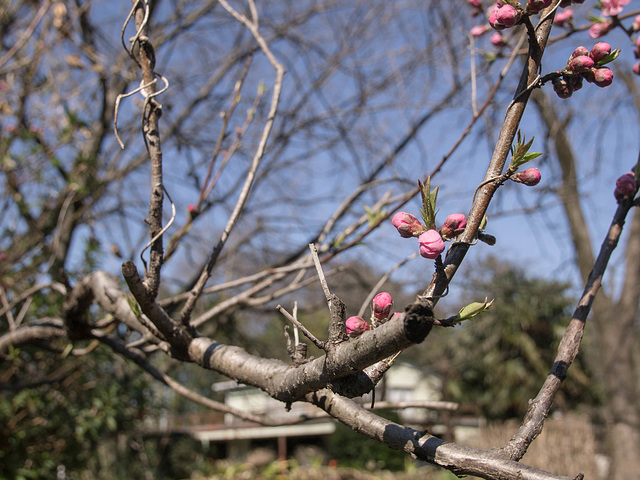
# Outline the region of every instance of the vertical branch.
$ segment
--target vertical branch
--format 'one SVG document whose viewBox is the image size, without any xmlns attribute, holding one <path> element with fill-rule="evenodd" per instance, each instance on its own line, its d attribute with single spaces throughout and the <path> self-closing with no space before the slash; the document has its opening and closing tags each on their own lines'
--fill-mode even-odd
<svg viewBox="0 0 640 480">
<path fill-rule="evenodd" d="M 491 180 L 499 177 L 502 173 L 533 87 L 537 86 L 543 53 L 553 24 L 553 15 L 548 14 L 554 10 L 560 1 L 556 0 L 542 12 L 542 19 L 534 30 L 529 24 L 527 29 L 529 36 L 529 49 L 527 58 L 514 99 L 509 106 L 489 165 L 482 183 L 476 194 L 472 207 L 467 218 L 467 226 L 465 230 L 451 248 L 444 262 L 445 275 L 439 276 L 432 281 L 425 293 L 424 300 L 430 308 L 434 307 L 438 297 L 442 295 L 462 262 L 470 246 L 474 241 L 481 223 L 485 215 L 491 200 L 501 182 Z"/>
<path fill-rule="evenodd" d="M 133 16 L 137 32 L 132 43 L 137 42 L 139 47 L 139 61 L 142 73 L 143 93 L 146 99 L 143 114 L 143 133 L 151 164 L 151 187 L 149 207 L 149 236 L 153 240 L 151 244 L 149 262 L 143 283 L 148 295 L 153 298 L 157 296 L 160 280 L 160 273 L 163 261 L 162 211 L 164 195 L 163 186 L 162 157 L 161 142 L 159 132 L 159 119 L 161 115 L 161 106 L 155 99 L 155 59 L 154 50 L 147 35 L 148 31 L 149 7 L 148 1 L 132 0 L 134 12 Z"/>
<path fill-rule="evenodd" d="M 595 296 L 601 285 L 603 277 L 612 254 L 618 243 L 626 217 L 633 204 L 633 199 L 627 199 L 620 203 L 585 286 L 582 296 L 574 313 L 572 319 L 559 344 L 556 359 L 548 376 L 535 399 L 531 401 L 523 423 L 514 437 L 502 450 L 513 460 L 520 460 L 530 444 L 542 430 L 544 421 L 548 415 L 555 397 L 566 376 L 568 368 L 576 358 L 588 315 L 591 309 Z"/>
</svg>

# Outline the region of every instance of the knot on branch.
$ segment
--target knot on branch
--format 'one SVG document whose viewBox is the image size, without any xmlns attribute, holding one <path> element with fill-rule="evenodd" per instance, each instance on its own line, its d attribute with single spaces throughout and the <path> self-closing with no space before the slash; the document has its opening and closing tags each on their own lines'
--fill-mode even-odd
<svg viewBox="0 0 640 480">
<path fill-rule="evenodd" d="M 431 308 L 421 304 L 414 304 L 407 308 L 405 312 L 404 323 L 405 332 L 407 339 L 414 343 L 421 343 L 427 336 L 429 334 L 434 322 L 433 312 Z"/>
</svg>

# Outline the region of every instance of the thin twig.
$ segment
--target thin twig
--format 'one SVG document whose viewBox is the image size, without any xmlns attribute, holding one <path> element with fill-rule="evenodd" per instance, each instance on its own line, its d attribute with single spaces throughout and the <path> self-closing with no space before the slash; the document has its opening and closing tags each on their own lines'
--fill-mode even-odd
<svg viewBox="0 0 640 480">
<path fill-rule="evenodd" d="M 276 309 L 295 326 L 293 327 L 300 329 L 305 336 L 317 346 L 320 350 L 325 350 L 325 342 L 320 340 L 311 333 L 303 324 L 298 321 L 296 317 L 292 315 L 284 309 L 281 305 L 277 305 Z M 295 344 L 298 345 L 298 339 L 296 338 Z"/>
<path fill-rule="evenodd" d="M 331 301 L 331 293 L 328 286 L 321 264 L 318 254 L 317 247 L 313 244 L 309 244 L 309 247 L 319 280 L 326 299 L 329 304 Z"/>
<path fill-rule="evenodd" d="M 244 25 L 250 31 L 274 69 L 276 73 L 270 107 L 264 127 L 241 191 L 231 214 L 217 244 L 214 248 L 205 267 L 191 292 L 180 313 L 180 319 L 183 324 L 188 324 L 194 307 L 225 245 L 245 206 L 259 166 L 264 155 L 267 142 L 270 137 L 271 132 L 279 106 L 283 80 L 285 69 L 277 60 L 271 51 L 266 41 L 259 31 L 258 26 L 232 8 L 225 0 L 220 0 L 220 4 L 235 18 Z"/>
</svg>

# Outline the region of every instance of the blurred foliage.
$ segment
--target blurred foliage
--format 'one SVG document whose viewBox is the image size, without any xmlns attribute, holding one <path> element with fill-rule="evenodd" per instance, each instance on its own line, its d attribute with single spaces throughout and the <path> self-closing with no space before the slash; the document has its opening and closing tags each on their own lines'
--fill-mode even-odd
<svg viewBox="0 0 640 480">
<path fill-rule="evenodd" d="M 439 351 L 441 368 L 446 378 L 447 399 L 476 406 L 489 419 L 520 417 L 526 412 L 529 399 L 534 398 L 552 366 L 559 341 L 570 319 L 575 301 L 568 293 L 568 284 L 528 277 L 523 270 L 495 259 L 489 259 L 469 278 L 470 282 L 466 287 L 467 298 L 487 297 L 496 299 L 492 308 L 452 331 L 442 332 L 446 337 L 444 352 Z M 569 374 L 555 402 L 555 407 L 565 410 L 581 405 L 593 405 L 599 402 L 599 389 L 590 379 L 585 361 L 579 356 L 569 370 Z"/>
<path fill-rule="evenodd" d="M 67 478 L 94 478 L 98 479 L 131 478 L 142 472 L 139 451 L 140 444 L 139 422 L 152 402 L 146 379 L 136 367 L 116 358 L 104 347 L 99 347 L 89 355 L 78 357 L 61 355 L 27 349 L 13 352 L 12 359 L 4 362 L 0 403 L 0 479 L 56 478 L 56 473 L 63 469 Z"/>
</svg>

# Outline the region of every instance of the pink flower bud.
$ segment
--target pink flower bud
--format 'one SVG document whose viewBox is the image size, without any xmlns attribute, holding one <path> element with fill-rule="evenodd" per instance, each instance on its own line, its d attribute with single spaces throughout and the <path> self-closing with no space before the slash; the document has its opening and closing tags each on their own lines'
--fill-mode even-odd
<svg viewBox="0 0 640 480">
<path fill-rule="evenodd" d="M 577 73 L 581 73 L 591 69 L 595 66 L 595 62 L 591 57 L 587 56 L 578 56 L 570 60 L 568 65 L 570 70 Z"/>
<path fill-rule="evenodd" d="M 0 261 L 2 261 L 6 260 L 7 256 L 5 252 L 0 252 Z"/>
<path fill-rule="evenodd" d="M 386 292 L 383 292 L 376 295 L 373 300 L 373 313 L 374 317 L 378 320 L 386 320 L 390 313 L 393 306 L 393 300 L 390 294 Z"/>
<path fill-rule="evenodd" d="M 410 238 L 414 236 L 418 236 L 425 231 L 425 227 L 420 222 L 414 215 L 404 212 L 397 212 L 392 219 L 392 223 L 403 238 Z"/>
<path fill-rule="evenodd" d="M 635 172 L 629 172 L 619 177 L 616 181 L 616 187 L 614 193 L 615 198 L 619 201 L 627 197 L 634 195 L 636 191 Z"/>
<path fill-rule="evenodd" d="M 424 258 L 433 259 L 437 258 L 445 249 L 445 244 L 441 236 L 437 231 L 432 229 L 421 234 L 418 238 L 420 249 L 420 255 L 424 257 Z"/>
<path fill-rule="evenodd" d="M 605 22 L 603 23 L 596 23 L 590 27 L 588 33 L 591 38 L 598 38 L 605 35 L 612 27 L 612 22 Z"/>
<path fill-rule="evenodd" d="M 633 23 L 632 26 L 633 31 L 636 32 L 640 31 L 640 15 L 637 15 L 635 18 Z"/>
<path fill-rule="evenodd" d="M 362 318 L 358 316 L 350 316 L 346 321 L 346 330 L 347 334 L 351 337 L 355 337 L 359 336 L 366 331 L 371 329 L 371 325 Z"/>
<path fill-rule="evenodd" d="M 488 20 L 491 27 L 495 30 L 502 30 L 506 28 L 506 26 L 498 22 L 497 17 L 497 10 L 495 10 L 490 13 L 489 18 Z"/>
<path fill-rule="evenodd" d="M 482 1 L 480 0 L 468 0 L 468 4 L 472 7 L 477 8 L 482 8 Z"/>
<path fill-rule="evenodd" d="M 497 48 L 505 47 L 506 43 L 506 42 L 504 38 L 500 32 L 495 32 L 491 35 L 490 40 L 491 44 Z"/>
<path fill-rule="evenodd" d="M 521 183 L 528 186 L 535 186 L 540 182 L 541 178 L 541 174 L 537 168 L 531 167 L 511 177 L 515 182 Z"/>
<path fill-rule="evenodd" d="M 467 223 L 466 218 L 464 214 L 450 214 L 446 219 L 443 225 L 440 230 L 440 233 L 443 239 L 447 240 L 455 237 L 463 232 L 465 228 Z"/>
<path fill-rule="evenodd" d="M 640 76 L 640 63 L 637 63 L 633 65 L 632 69 L 633 73 Z"/>
<path fill-rule="evenodd" d="M 599 42 L 594 45 L 589 54 L 590 57 L 596 62 L 597 62 L 607 57 L 611 52 L 611 47 L 609 43 L 603 42 Z"/>
<path fill-rule="evenodd" d="M 584 46 L 578 46 L 571 55 L 569 59 L 569 61 L 577 57 L 584 56 L 588 56 L 589 52 Z"/>
<path fill-rule="evenodd" d="M 607 67 L 600 67 L 598 68 L 594 68 L 582 74 L 587 81 L 596 85 L 603 88 L 612 84 L 613 78 L 613 72 Z"/>
<path fill-rule="evenodd" d="M 571 25 L 573 22 L 573 16 L 574 14 L 572 9 L 568 8 L 568 9 L 557 12 L 554 18 L 554 23 L 559 26 L 564 26 L 565 23 Z"/>
<path fill-rule="evenodd" d="M 631 0 L 602 0 L 602 14 L 608 16 L 612 16 L 619 15 L 622 11 L 624 6 L 630 3 Z"/>
<path fill-rule="evenodd" d="M 482 35 L 488 31 L 491 27 L 490 25 L 477 25 L 473 27 L 472 27 L 470 31 L 471 36 L 476 37 L 478 37 Z"/>
<path fill-rule="evenodd" d="M 521 13 L 519 10 L 508 4 L 504 4 L 503 6 L 499 7 L 496 13 L 496 21 L 506 27 L 511 27 L 517 24 L 521 17 Z"/>
</svg>

